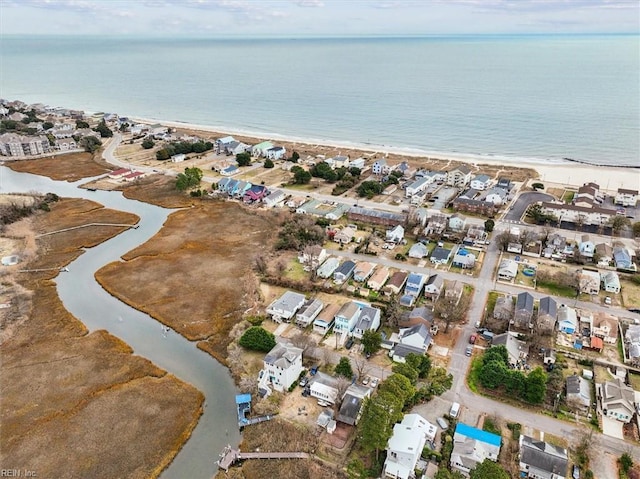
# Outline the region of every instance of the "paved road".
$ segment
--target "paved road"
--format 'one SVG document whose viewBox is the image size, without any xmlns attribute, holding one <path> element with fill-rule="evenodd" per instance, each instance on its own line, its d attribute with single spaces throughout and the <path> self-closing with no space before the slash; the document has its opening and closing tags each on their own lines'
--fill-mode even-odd
<svg viewBox="0 0 640 479">
<path fill-rule="evenodd" d="M 506 214 L 505 214 L 503 219 L 510 222 L 519 222 L 530 204 L 540 201 L 550 201 L 554 199 L 554 197 L 545 193 L 535 192 L 525 192 L 520 194 Z"/>
</svg>

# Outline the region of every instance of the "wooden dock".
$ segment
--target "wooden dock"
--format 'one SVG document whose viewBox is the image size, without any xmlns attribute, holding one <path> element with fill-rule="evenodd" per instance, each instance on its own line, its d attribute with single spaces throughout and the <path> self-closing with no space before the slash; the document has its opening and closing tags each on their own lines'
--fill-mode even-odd
<svg viewBox="0 0 640 479">
<path fill-rule="evenodd" d="M 309 458 L 309 454 L 301 452 L 244 452 L 231 448 L 231 446 L 226 446 L 222 453 L 220 454 L 220 458 L 217 462 L 218 467 L 226 471 L 236 462 L 238 461 L 250 459 L 302 459 Z"/>
</svg>

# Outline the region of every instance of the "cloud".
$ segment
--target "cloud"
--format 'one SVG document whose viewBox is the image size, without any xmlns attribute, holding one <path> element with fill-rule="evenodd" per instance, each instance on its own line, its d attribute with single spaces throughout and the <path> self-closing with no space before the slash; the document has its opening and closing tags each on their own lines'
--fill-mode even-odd
<svg viewBox="0 0 640 479">
<path fill-rule="evenodd" d="M 294 2 L 297 6 L 302 7 L 309 7 L 313 8 L 324 7 L 325 5 L 323 1 L 321 0 L 297 0 Z"/>
</svg>

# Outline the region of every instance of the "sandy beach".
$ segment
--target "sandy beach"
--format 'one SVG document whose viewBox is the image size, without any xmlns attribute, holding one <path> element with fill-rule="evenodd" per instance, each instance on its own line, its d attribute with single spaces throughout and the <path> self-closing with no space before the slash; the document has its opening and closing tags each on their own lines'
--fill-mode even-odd
<svg viewBox="0 0 640 479">
<path fill-rule="evenodd" d="M 172 128 L 205 133 L 215 138 L 227 135 L 241 136 L 245 139 L 266 140 L 285 143 L 306 145 L 310 147 L 323 147 L 336 150 L 333 154 L 337 155 L 346 150 L 362 152 L 362 156 L 369 157 L 373 155 L 394 155 L 419 159 L 439 160 L 446 162 L 464 163 L 476 166 L 485 165 L 520 168 L 529 168 L 537 171 L 541 181 L 555 187 L 560 186 L 578 187 L 589 182 L 594 182 L 600 185 L 602 190 L 613 193 L 619 188 L 640 190 L 640 168 L 600 166 L 568 161 L 505 157 L 482 157 L 471 155 L 432 152 L 415 149 L 380 145 L 361 144 L 344 141 L 329 141 L 320 139 L 302 138 L 277 134 L 261 134 L 229 128 L 137 117 L 131 117 L 133 121 L 149 124 L 159 124 Z M 640 158 L 637 165 L 640 167 Z"/>
</svg>

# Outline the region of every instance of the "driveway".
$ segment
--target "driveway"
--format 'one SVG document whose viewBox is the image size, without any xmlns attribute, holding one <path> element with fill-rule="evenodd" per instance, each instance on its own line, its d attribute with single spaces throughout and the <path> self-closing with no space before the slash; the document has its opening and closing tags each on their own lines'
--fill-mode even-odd
<svg viewBox="0 0 640 479">
<path fill-rule="evenodd" d="M 602 426 L 603 434 L 620 439 L 623 439 L 623 426 L 621 422 L 617 420 L 607 417 L 602 417 Z"/>
<path fill-rule="evenodd" d="M 519 195 L 519 196 L 504 217 L 503 221 L 512 222 L 519 222 L 530 204 L 542 201 L 550 201 L 554 199 L 554 197 L 545 193 L 535 192 L 526 192 Z"/>
</svg>

